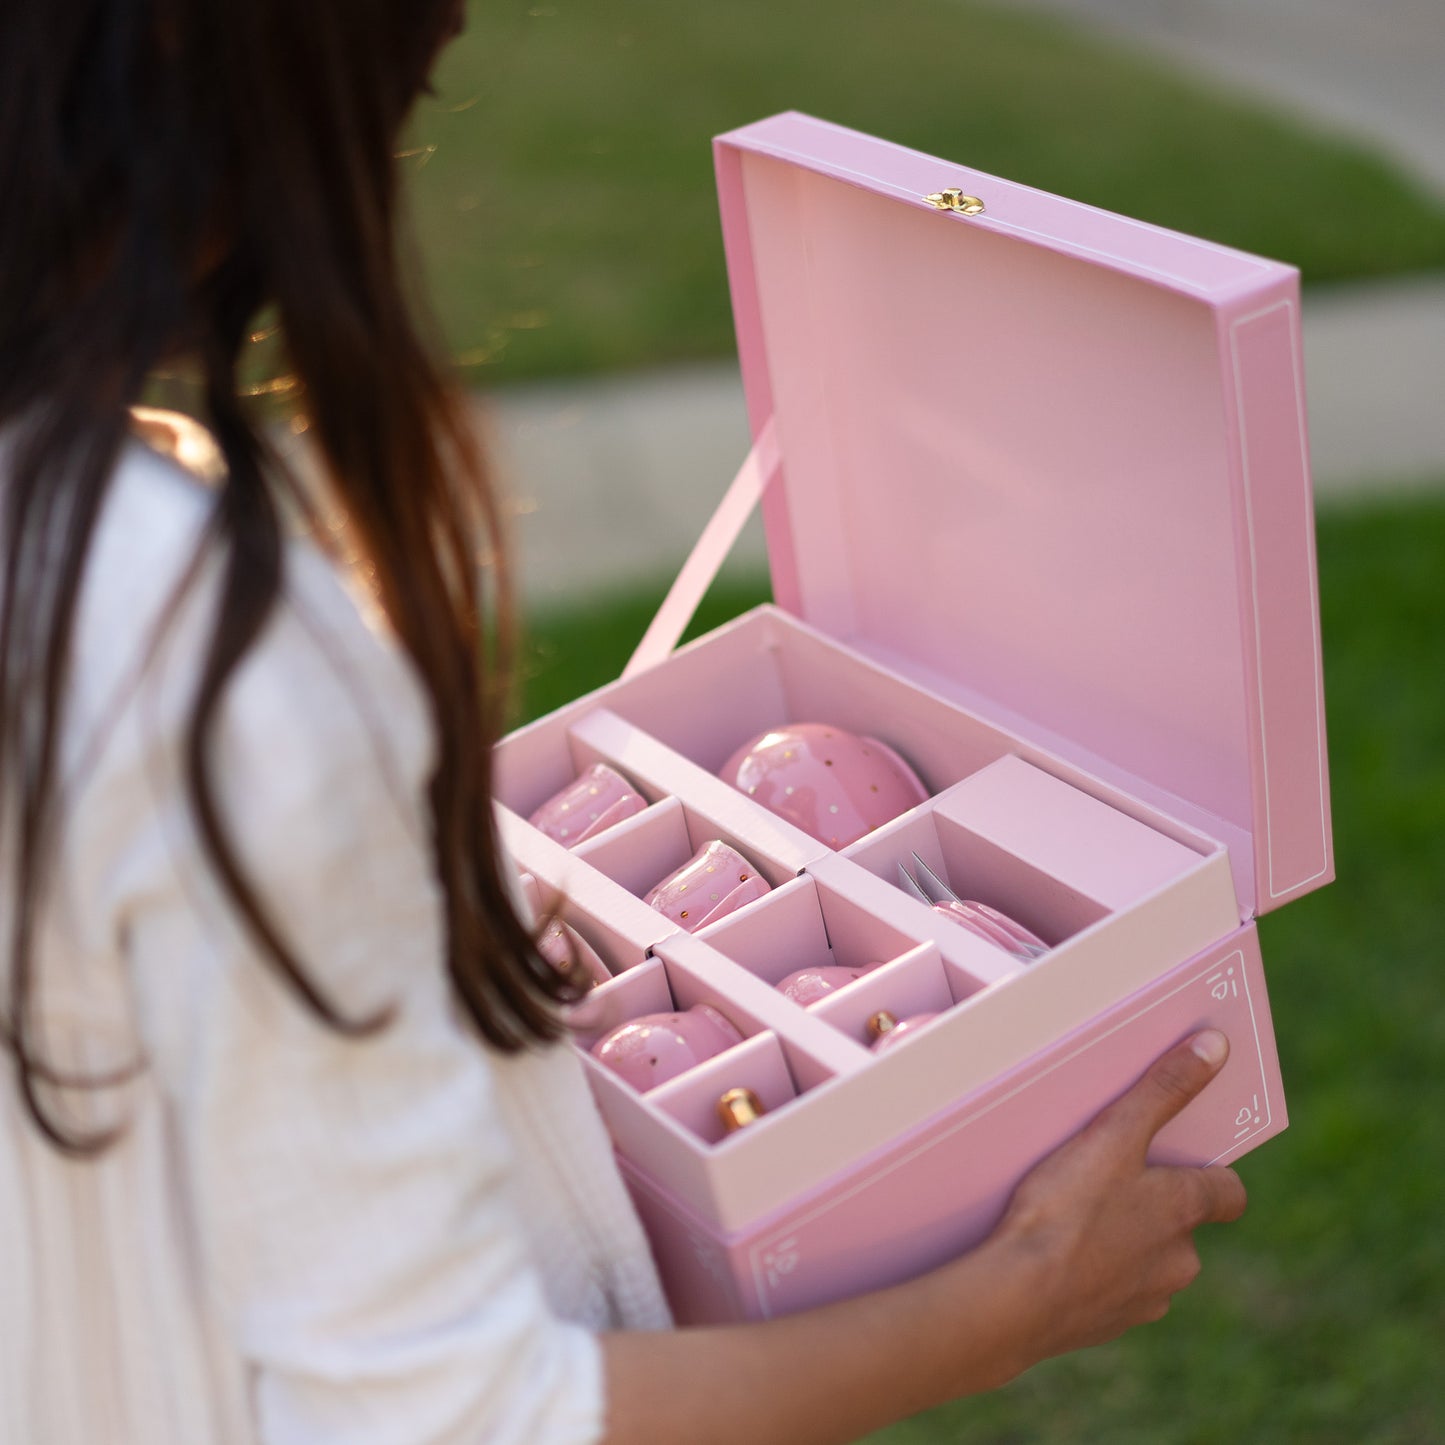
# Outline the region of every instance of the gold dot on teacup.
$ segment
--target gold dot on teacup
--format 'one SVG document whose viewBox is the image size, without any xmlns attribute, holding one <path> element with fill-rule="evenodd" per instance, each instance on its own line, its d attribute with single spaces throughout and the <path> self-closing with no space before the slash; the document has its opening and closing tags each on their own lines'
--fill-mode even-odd
<svg viewBox="0 0 1445 1445">
<path fill-rule="evenodd" d="M 749 875 L 745 872 L 739 874 L 739 881 L 747 881 Z"/>
<path fill-rule="evenodd" d="M 877 793 L 879 790 L 878 785 L 874 784 L 870 784 L 870 791 Z"/>
<path fill-rule="evenodd" d="M 898 1026 L 898 1018 L 887 1010 L 880 1010 L 868 1018 L 866 1025 L 867 1031 L 874 1040 L 881 1038 Z"/>
<path fill-rule="evenodd" d="M 685 909 L 680 912 L 680 917 L 684 919 L 688 917 L 688 910 Z"/>
</svg>

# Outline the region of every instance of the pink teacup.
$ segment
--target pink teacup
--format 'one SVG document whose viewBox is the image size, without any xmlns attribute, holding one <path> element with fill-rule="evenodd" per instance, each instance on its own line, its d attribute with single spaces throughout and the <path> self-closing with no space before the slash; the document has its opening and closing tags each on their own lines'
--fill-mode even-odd
<svg viewBox="0 0 1445 1445">
<path fill-rule="evenodd" d="M 843 848 L 928 798 L 927 790 L 905 761 L 885 743 L 821 723 L 797 723 L 776 728 L 748 742 L 728 760 L 719 776 L 828 847 Z"/>
<path fill-rule="evenodd" d="M 796 1003 L 805 1007 L 817 1002 L 881 966 L 878 961 L 859 967 L 829 965 L 806 968 L 792 972 L 777 983 L 777 989 Z"/>
<path fill-rule="evenodd" d="M 742 1041 L 742 1033 L 711 1005 L 701 1004 L 682 1012 L 652 1014 L 637 1018 L 617 1028 L 593 1045 L 592 1054 L 639 1092 L 647 1092 Z"/>
<path fill-rule="evenodd" d="M 545 960 L 563 971 L 575 970 L 587 976 L 592 987 L 607 982 L 612 976 L 600 957 L 575 928 L 555 916 L 537 938 L 537 950 Z"/>
<path fill-rule="evenodd" d="M 687 864 L 662 880 L 646 896 L 644 901 L 688 932 L 693 932 L 733 912 L 770 891 L 770 885 L 743 856 L 720 840 L 712 840 L 704 845 Z"/>
<path fill-rule="evenodd" d="M 569 848 L 574 847 L 619 822 L 640 812 L 647 806 L 646 802 L 624 777 L 606 764 L 598 763 L 545 802 L 530 816 L 529 821 L 549 837 Z"/>
</svg>

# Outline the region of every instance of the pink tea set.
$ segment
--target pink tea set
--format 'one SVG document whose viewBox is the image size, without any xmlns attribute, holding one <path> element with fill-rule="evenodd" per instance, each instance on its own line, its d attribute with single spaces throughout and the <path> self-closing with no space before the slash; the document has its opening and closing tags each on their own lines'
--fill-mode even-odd
<svg viewBox="0 0 1445 1445">
<path fill-rule="evenodd" d="M 573 1011 L 574 1037 L 680 1321 L 765 1318 L 908 1277 L 987 1234 L 1020 1176 L 1128 1086 L 1160 1052 L 1207 1024 L 1230 1035 L 1232 1054 L 1220 1077 L 1155 1140 L 1160 1160 L 1231 1161 L 1285 1128 L 1284 1102 L 1255 918 L 1333 877 L 1297 277 L 1293 268 L 1087 207 L 791 112 L 718 138 L 715 150 L 725 247 L 754 446 L 621 679 L 502 739 L 496 756 L 499 830 L 535 907 L 558 909 L 541 947 L 595 984 Z M 775 599 L 690 644 L 675 645 L 743 521 L 762 505 Z"/>
</svg>

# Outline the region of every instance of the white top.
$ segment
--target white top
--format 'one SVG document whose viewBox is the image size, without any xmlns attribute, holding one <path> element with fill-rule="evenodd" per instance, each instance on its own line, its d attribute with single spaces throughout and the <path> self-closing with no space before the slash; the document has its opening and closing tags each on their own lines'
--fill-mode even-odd
<svg viewBox="0 0 1445 1445">
<path fill-rule="evenodd" d="M 23 1110 L 9 1070 L 0 1082 L 0 1445 L 467 1445 L 595 1441 L 603 1429 L 603 1384 L 596 1328 L 666 1326 L 666 1305 L 574 1055 L 566 1046 L 507 1058 L 488 1050 L 457 1017 L 443 969 L 439 891 L 430 862 L 423 797 L 434 745 L 420 689 L 400 649 L 367 627 L 330 565 L 308 543 L 288 542 L 286 601 L 234 680 L 216 740 L 220 794 L 232 839 L 269 910 L 326 994 L 353 1017 L 392 1004 L 397 1018 L 375 1037 L 352 1041 L 322 1026 L 275 977 L 211 878 L 189 817 L 181 744 L 215 580 L 207 569 L 156 650 L 145 649 L 209 513 L 210 497 L 186 472 L 136 442 L 128 445 L 98 534 L 82 598 L 64 753 L 66 830 L 39 951 L 39 1014 L 49 1064 L 96 1071 L 140 1063 L 126 1085 L 58 1100 L 83 1125 L 124 1122 L 124 1137 L 96 1161 L 70 1162 L 42 1141 Z"/>
</svg>

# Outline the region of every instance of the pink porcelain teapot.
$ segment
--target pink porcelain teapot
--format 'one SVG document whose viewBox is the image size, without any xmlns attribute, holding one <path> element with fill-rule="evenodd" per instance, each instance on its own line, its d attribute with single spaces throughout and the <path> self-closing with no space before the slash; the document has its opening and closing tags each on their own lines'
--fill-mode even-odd
<svg viewBox="0 0 1445 1445">
<path fill-rule="evenodd" d="M 843 848 L 928 798 L 927 790 L 905 761 L 885 743 L 818 722 L 783 725 L 756 737 L 735 752 L 721 770 L 720 777 L 828 847 Z"/>
</svg>

